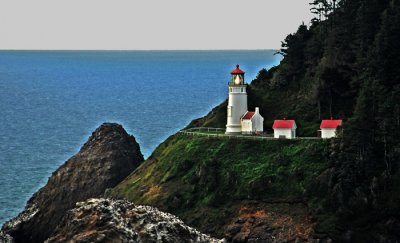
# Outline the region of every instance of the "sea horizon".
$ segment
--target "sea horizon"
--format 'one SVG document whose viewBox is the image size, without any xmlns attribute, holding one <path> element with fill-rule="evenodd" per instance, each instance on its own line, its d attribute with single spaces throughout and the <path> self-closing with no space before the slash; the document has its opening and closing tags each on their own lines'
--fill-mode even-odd
<svg viewBox="0 0 400 243">
<path fill-rule="evenodd" d="M 128 51 L 126 52 L 136 51 L 140 52 L 141 51 L 145 52 L 160 51 L 182 52 L 189 51 L 198 52 L 207 51 L 213 52 L 226 51 L 276 51 L 280 49 L 281 48 L 254 48 L 256 49 L 251 48 L 247 49 L 245 48 L 243 49 L 0 49 L 0 51 L 110 51 L 110 52 L 114 51 L 118 52 L 121 51 L 123 52 Z"/>
</svg>

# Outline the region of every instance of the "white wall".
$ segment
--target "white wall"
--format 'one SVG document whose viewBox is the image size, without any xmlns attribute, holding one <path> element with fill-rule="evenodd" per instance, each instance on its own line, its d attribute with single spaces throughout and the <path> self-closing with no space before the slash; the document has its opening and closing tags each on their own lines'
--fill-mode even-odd
<svg viewBox="0 0 400 243">
<path fill-rule="evenodd" d="M 242 120 L 241 123 L 242 128 L 241 126 L 241 128 L 243 133 L 251 133 L 253 131 L 252 128 L 252 121 L 250 120 Z"/>
<path fill-rule="evenodd" d="M 230 86 L 229 87 L 229 94 L 228 105 L 227 110 L 228 108 L 228 113 L 226 129 L 226 133 L 229 134 L 241 133 L 242 129 L 241 128 L 241 118 L 247 111 L 247 100 L 246 85 L 238 85 L 232 86 L 234 85 Z M 230 113 L 229 111 L 230 108 Z"/>
<path fill-rule="evenodd" d="M 329 138 L 336 137 L 336 129 L 332 128 L 322 128 L 321 131 L 321 138 Z"/>
<path fill-rule="evenodd" d="M 288 129 L 279 128 L 278 129 L 274 129 L 274 138 L 279 138 L 280 136 L 284 136 L 288 139 L 294 138 L 296 137 L 295 130 L 296 129 L 291 129 L 287 128 Z M 294 136 L 292 136 L 292 130 L 293 130 Z"/>
<path fill-rule="evenodd" d="M 264 118 L 258 113 L 257 113 L 252 117 L 251 121 L 252 119 L 252 130 L 255 132 L 263 132 L 263 124 Z"/>
</svg>

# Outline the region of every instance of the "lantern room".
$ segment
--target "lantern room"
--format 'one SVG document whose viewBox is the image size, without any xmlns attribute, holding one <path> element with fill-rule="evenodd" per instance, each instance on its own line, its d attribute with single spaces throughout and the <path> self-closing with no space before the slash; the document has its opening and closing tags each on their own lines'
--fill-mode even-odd
<svg viewBox="0 0 400 243">
<path fill-rule="evenodd" d="M 244 77 L 245 72 L 240 69 L 238 64 L 237 66 L 236 64 L 236 69 L 232 70 L 231 73 L 231 80 L 229 84 L 230 85 L 243 85 L 245 84 Z"/>
</svg>

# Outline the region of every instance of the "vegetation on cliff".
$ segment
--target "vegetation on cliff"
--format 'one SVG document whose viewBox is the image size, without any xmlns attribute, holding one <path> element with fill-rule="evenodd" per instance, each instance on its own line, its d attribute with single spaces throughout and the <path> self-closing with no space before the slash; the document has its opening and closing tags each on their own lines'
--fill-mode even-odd
<svg viewBox="0 0 400 243">
<path fill-rule="evenodd" d="M 163 206 L 175 211 L 181 209 L 183 205 L 188 208 L 199 205 L 220 205 L 230 201 L 248 199 L 300 199 L 305 191 L 317 176 L 330 165 L 329 154 L 329 142 L 317 140 L 279 140 L 264 141 L 221 138 L 195 137 L 177 134 L 171 137 L 156 149 L 152 155 L 143 166 L 139 168 L 113 190 L 112 195 L 118 195 L 137 202 L 163 205 L 162 200 L 180 199 L 176 208 L 169 204 Z M 179 189 L 174 187 L 179 181 Z M 145 169 L 145 176 L 141 173 Z M 170 190 L 176 190 L 173 194 Z M 165 189 L 166 194 L 162 194 Z"/>
<path fill-rule="evenodd" d="M 284 57 L 280 65 L 269 70 L 262 70 L 248 88 L 250 109 L 260 105 L 265 124 L 268 129 L 274 119 L 285 117 L 297 119 L 299 136 L 315 136 L 321 119 L 331 117 L 344 118 L 344 132 L 342 137 L 333 141 L 328 150 L 324 141 L 286 141 L 262 142 L 173 137 L 160 146 L 148 160 L 112 192 L 112 195 L 159 206 L 181 215 L 192 224 L 203 229 L 212 228 L 219 234 L 222 230 L 221 225 L 228 222 L 229 204 L 247 199 L 262 200 L 274 198 L 301 198 L 310 206 L 315 223 L 314 236 L 318 238 L 331 238 L 336 241 L 361 242 L 388 242 L 400 239 L 400 192 L 398 186 L 400 182 L 400 55 L 400 0 L 346 0 L 338 1 L 314 0 L 311 6 L 317 15 L 310 26 L 301 25 L 296 33 L 289 35 L 282 44 L 282 48 L 279 52 Z M 209 113 L 206 117 L 194 121 L 188 126 L 203 126 L 224 127 L 226 120 L 226 101 Z"/>
<path fill-rule="evenodd" d="M 136 203 L 154 205 L 161 209 L 178 215 L 188 224 L 208 233 L 213 233 L 220 237 L 226 236 L 234 237 L 227 232 L 227 226 L 239 217 L 238 213 L 246 200 L 254 200 L 276 204 L 274 210 L 277 214 L 281 214 L 282 207 L 287 207 L 286 203 L 293 204 L 290 210 L 293 214 L 302 207 L 307 190 L 312 187 L 316 177 L 331 166 L 330 155 L 330 142 L 317 140 L 276 140 L 266 141 L 220 138 L 194 137 L 179 134 L 171 137 L 157 148 L 149 159 L 142 164 L 137 170 L 110 192 L 107 196 L 127 199 Z M 308 213 L 304 211 L 297 215 L 289 215 L 300 221 L 304 221 Z"/>
</svg>

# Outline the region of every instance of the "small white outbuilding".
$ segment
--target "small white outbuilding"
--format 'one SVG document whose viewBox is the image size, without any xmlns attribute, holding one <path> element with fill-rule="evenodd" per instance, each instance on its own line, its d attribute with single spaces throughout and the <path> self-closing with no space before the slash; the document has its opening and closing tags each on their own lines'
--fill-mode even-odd
<svg viewBox="0 0 400 243">
<path fill-rule="evenodd" d="M 241 128 L 242 134 L 253 134 L 262 133 L 263 131 L 263 126 L 264 118 L 260 115 L 258 106 L 256 107 L 254 112 L 247 111 L 242 117 L 241 120 Z"/>
<path fill-rule="evenodd" d="M 338 127 L 342 125 L 342 120 L 335 120 L 332 118 L 329 120 L 322 120 L 320 127 L 321 131 L 321 138 L 332 138 L 337 136 L 337 131 Z"/>
<path fill-rule="evenodd" d="M 275 120 L 273 125 L 274 133 L 274 138 L 282 138 L 291 139 L 296 138 L 296 131 L 297 127 L 295 121 L 293 120 L 288 120 L 284 119 L 286 120 Z"/>
</svg>

